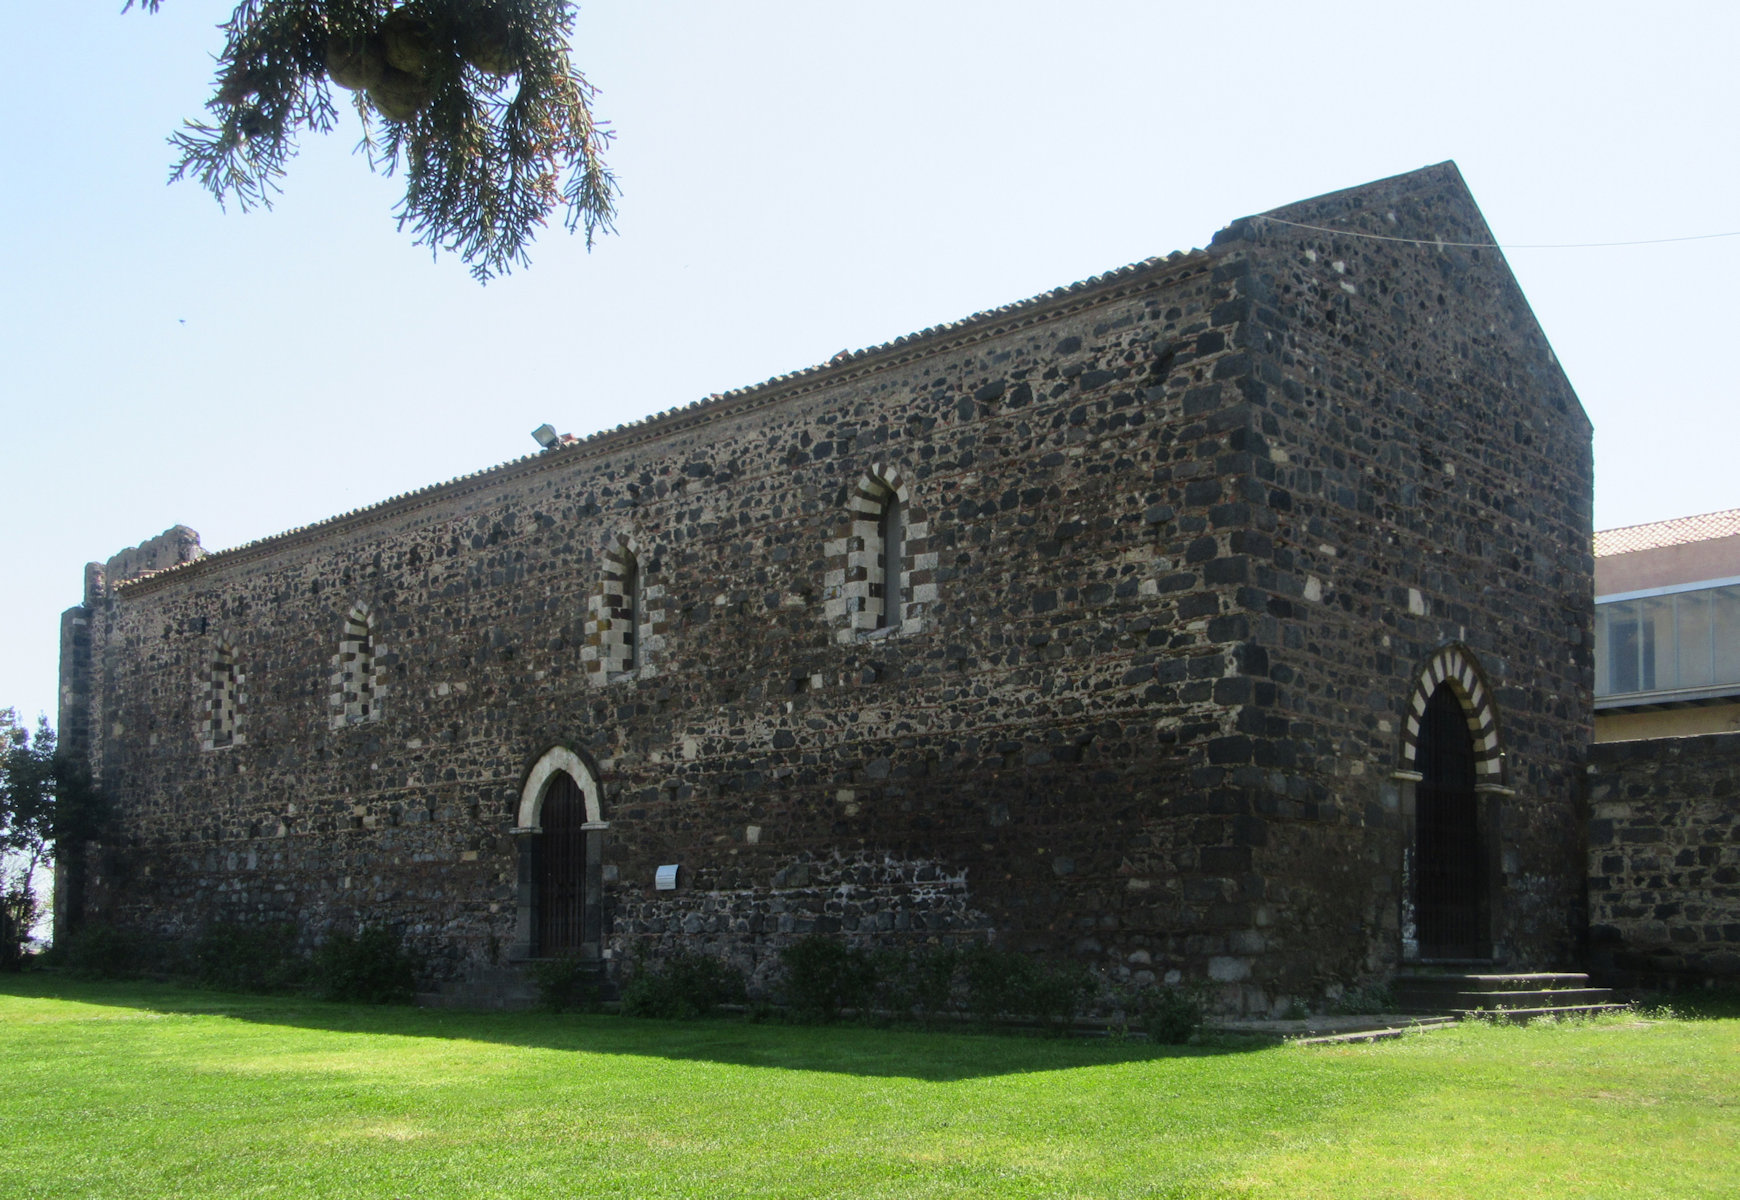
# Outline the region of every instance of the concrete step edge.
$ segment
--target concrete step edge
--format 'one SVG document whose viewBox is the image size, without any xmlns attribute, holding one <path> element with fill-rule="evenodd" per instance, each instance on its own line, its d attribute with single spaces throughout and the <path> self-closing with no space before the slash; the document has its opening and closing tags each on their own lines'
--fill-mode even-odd
<svg viewBox="0 0 1740 1200">
<path fill-rule="evenodd" d="M 1613 1003 L 1537 1008 L 1498 1009 L 1459 1009 L 1457 1015 L 1464 1020 L 1496 1020 L 1511 1023 L 1521 1023 L 1541 1017 L 1589 1016 L 1609 1012 L 1628 1011 L 1629 1005 Z"/>
<path fill-rule="evenodd" d="M 1399 1038 L 1411 1030 L 1424 1030 L 1444 1028 L 1457 1023 L 1457 1018 L 1447 1016 L 1434 1019 L 1415 1019 L 1403 1025 L 1386 1026 L 1382 1028 L 1289 1039 L 1292 1045 L 1317 1045 L 1371 1042 Z"/>
<path fill-rule="evenodd" d="M 1458 990 L 1532 990 L 1542 985 L 1557 986 L 1586 986 L 1591 977 L 1586 973 L 1538 972 L 1511 974 L 1398 974 L 1392 984 L 1393 989 L 1433 989 L 1454 988 Z"/>
<path fill-rule="evenodd" d="M 1516 992 L 1491 992 L 1471 991 L 1430 994 L 1402 994 L 1397 1000 L 1439 1008 L 1461 1009 L 1498 1006 L 1509 1007 L 1560 1007 L 1570 1005 L 1609 1002 L 1613 995 L 1611 989 L 1589 988 Z"/>
<path fill-rule="evenodd" d="M 1610 988 L 1588 988 L 1519 992 L 1488 992 L 1472 991 L 1446 994 L 1444 998 L 1457 1008 L 1478 1008 L 1498 1004 L 1508 1007 L 1558 1007 L 1589 1003 L 1607 1003 L 1613 994 Z"/>
</svg>

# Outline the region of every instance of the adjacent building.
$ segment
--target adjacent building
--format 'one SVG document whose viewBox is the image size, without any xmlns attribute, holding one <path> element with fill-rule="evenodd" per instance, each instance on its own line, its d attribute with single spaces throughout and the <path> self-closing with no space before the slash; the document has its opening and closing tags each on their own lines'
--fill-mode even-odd
<svg viewBox="0 0 1740 1200">
<path fill-rule="evenodd" d="M 1740 730 L 1740 508 L 1597 532 L 1595 536 L 1596 643 L 1596 737 L 1598 742 L 1692 735 Z"/>
<path fill-rule="evenodd" d="M 1614 981 L 1681 984 L 1740 977 L 1740 510 L 1729 510 L 1598 532 L 1595 536 L 1596 644 L 1595 746 L 1591 757 L 1590 888 L 1592 965 Z"/>
</svg>

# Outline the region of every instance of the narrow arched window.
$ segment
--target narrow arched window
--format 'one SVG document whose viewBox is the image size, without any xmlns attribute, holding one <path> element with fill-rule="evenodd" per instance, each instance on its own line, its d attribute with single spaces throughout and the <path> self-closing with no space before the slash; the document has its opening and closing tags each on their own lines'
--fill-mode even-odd
<svg viewBox="0 0 1740 1200">
<path fill-rule="evenodd" d="M 884 503 L 878 525 L 878 542 L 876 561 L 876 577 L 871 580 L 871 601 L 875 612 L 877 628 L 899 627 L 902 616 L 903 589 L 902 585 L 905 533 L 905 508 L 896 493 L 890 490 Z"/>
<path fill-rule="evenodd" d="M 333 660 L 332 691 L 329 701 L 333 710 L 331 724 L 336 728 L 355 723 L 380 720 L 384 693 L 378 663 L 381 649 L 375 640 L 373 614 L 367 605 L 357 604 L 348 614 L 340 637 L 338 653 Z"/>
<path fill-rule="evenodd" d="M 623 678 L 644 678 L 656 669 L 665 631 L 663 594 L 657 545 L 636 543 L 629 534 L 613 537 L 601 552 L 599 581 L 589 593 L 583 657 L 589 681 L 599 686 Z"/>
<path fill-rule="evenodd" d="M 911 632 L 923 625 L 925 612 L 936 599 L 936 553 L 930 549 L 928 525 L 922 505 L 915 503 L 897 468 L 877 463 L 840 496 L 845 512 L 836 537 L 826 543 L 823 582 L 823 615 L 841 641 L 899 631 Z"/>
<path fill-rule="evenodd" d="M 203 682 L 204 717 L 201 726 L 203 750 L 226 748 L 240 743 L 241 681 L 233 650 L 229 645 L 220 643 L 213 651 Z"/>
<path fill-rule="evenodd" d="M 620 658 L 621 670 L 634 670 L 639 664 L 637 645 L 642 606 L 641 597 L 641 574 L 638 561 L 633 553 L 624 549 L 620 566 L 620 595 L 617 600 L 613 622 L 621 625 Z"/>
</svg>

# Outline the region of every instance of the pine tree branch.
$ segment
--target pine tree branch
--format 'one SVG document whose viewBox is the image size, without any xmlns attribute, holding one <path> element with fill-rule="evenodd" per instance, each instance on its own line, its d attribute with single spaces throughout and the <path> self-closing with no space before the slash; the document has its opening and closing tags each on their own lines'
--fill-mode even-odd
<svg viewBox="0 0 1740 1200">
<path fill-rule="evenodd" d="M 170 140 L 178 155 L 170 180 L 195 179 L 220 201 L 246 209 L 271 206 L 301 131 L 330 132 L 340 119 L 329 84 L 354 90 L 363 128 L 362 149 L 371 168 L 385 174 L 404 173 L 406 188 L 396 218 L 417 244 L 460 255 L 481 282 L 529 262 L 529 246 L 559 204 L 569 233 L 584 229 L 589 249 L 597 236 L 613 231 L 617 185 L 601 155 L 614 133 L 592 116 L 595 90 L 572 65 L 568 50 L 576 10 L 569 0 L 244 0 L 222 27 L 226 36 L 207 119 L 187 122 Z M 157 12 L 160 0 L 128 0 L 127 6 Z"/>
</svg>

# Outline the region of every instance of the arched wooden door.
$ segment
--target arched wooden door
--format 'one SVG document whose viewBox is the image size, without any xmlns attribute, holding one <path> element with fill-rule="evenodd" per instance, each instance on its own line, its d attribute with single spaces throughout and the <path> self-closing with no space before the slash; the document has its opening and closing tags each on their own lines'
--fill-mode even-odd
<svg viewBox="0 0 1740 1200">
<path fill-rule="evenodd" d="M 1423 715 L 1416 759 L 1421 776 L 1416 792 L 1416 910 L 1420 956 L 1425 959 L 1485 959 L 1492 954 L 1486 872 L 1486 854 L 1476 784 L 1476 755 L 1466 713 L 1448 681 L 1434 689 Z"/>
<path fill-rule="evenodd" d="M 538 864 L 537 946 L 540 957 L 575 955 L 590 959 L 598 957 L 600 917 L 599 897 L 601 849 L 598 830 L 588 830 L 585 803 L 580 787 L 571 776 L 560 770 L 553 775 L 541 807 Z"/>
</svg>

